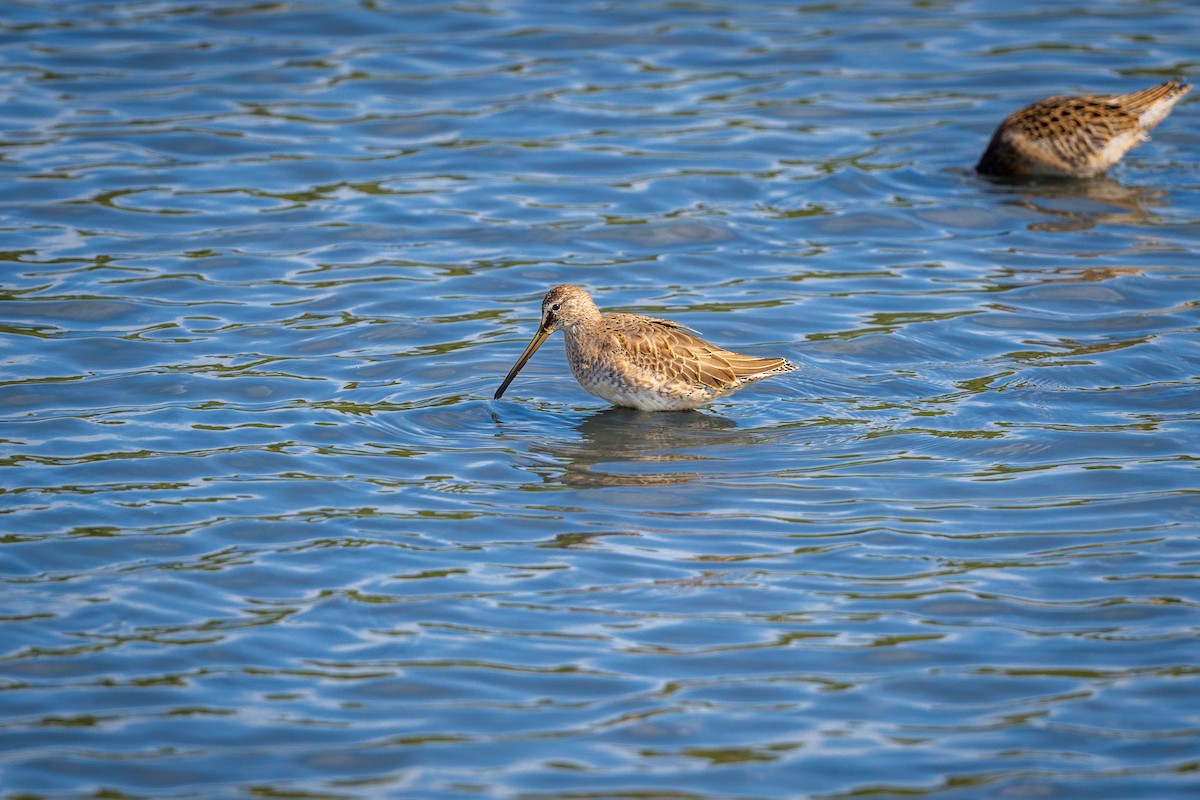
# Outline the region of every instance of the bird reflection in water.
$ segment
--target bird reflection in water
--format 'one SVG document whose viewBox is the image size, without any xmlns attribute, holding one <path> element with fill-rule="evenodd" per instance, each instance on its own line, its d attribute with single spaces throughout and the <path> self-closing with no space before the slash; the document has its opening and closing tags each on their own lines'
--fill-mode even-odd
<svg viewBox="0 0 1200 800">
<path fill-rule="evenodd" d="M 575 427 L 580 438 L 534 444 L 530 451 L 552 456 L 556 464 L 552 467 L 542 465 L 534 469 L 548 482 L 575 487 L 623 486 L 627 487 L 679 485 L 713 477 L 713 470 L 705 468 L 723 460 L 716 453 L 725 448 L 738 448 L 761 438 L 761 434 L 739 429 L 735 421 L 718 415 L 697 411 L 681 414 L 667 414 L 618 408 L 609 408 L 588 415 Z"/>
<path fill-rule="evenodd" d="M 1158 218 L 1153 209 L 1167 205 L 1167 191 L 1156 187 L 1125 187 L 1115 179 L 1105 177 L 1082 181 L 1076 181 L 1051 178 L 1008 183 L 993 182 L 990 190 L 1013 195 L 1011 199 L 1004 202 L 1020 208 L 1031 210 L 1050 218 L 1027 225 L 1030 231 L 1065 232 L 1089 230 L 1102 225 L 1127 224 L 1145 225 L 1156 222 Z"/>
</svg>

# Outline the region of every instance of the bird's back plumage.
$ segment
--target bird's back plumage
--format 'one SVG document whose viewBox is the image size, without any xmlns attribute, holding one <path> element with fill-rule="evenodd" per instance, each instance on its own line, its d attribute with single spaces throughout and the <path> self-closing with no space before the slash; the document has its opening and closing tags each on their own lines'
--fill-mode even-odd
<svg viewBox="0 0 1200 800">
<path fill-rule="evenodd" d="M 675 380 L 719 391 L 729 390 L 779 372 L 789 371 L 795 368 L 785 358 L 745 356 L 719 347 L 700 338 L 694 330 L 669 320 L 630 314 L 613 313 L 604 316 L 605 327 L 624 350 L 631 363 L 644 370 Z"/>
<path fill-rule="evenodd" d="M 1118 162 L 1128 150 L 1147 138 L 1150 131 L 1167 116 L 1175 104 L 1192 88 L 1177 78 L 1156 86 L 1122 95 L 1100 96 L 1056 96 L 1039 101 L 1008 116 L 996 130 L 976 168 L 980 173 L 1001 176 L 1029 176 L 1090 177 L 1102 174 Z"/>
</svg>

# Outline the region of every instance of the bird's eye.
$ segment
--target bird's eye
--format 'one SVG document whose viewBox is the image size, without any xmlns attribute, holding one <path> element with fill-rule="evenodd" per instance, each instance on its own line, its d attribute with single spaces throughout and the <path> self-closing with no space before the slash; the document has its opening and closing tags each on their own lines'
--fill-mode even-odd
<svg viewBox="0 0 1200 800">
<path fill-rule="evenodd" d="M 560 304 L 557 303 L 552 306 L 552 310 L 557 312 L 560 308 Z"/>
</svg>

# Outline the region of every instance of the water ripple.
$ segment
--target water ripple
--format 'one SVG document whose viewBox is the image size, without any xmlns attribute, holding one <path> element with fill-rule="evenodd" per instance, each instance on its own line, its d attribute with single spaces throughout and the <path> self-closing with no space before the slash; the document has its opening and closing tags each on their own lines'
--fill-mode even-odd
<svg viewBox="0 0 1200 800">
<path fill-rule="evenodd" d="M 0 171 L 10 189 L 0 201 L 0 577 L 7 601 L 0 617 L 0 783 L 19 796 L 790 797 L 1194 796 L 1195 627 L 1200 491 L 1196 490 L 1198 208 L 1190 98 L 1107 178 L 1079 184 L 982 181 L 970 168 L 998 119 L 1038 97 L 1069 91 L 1121 92 L 1193 70 L 1195 29 L 1186 3 L 1049 7 L 725 3 L 581 5 L 566 16 L 550 4 L 89 3 L 26 0 L 0 19 Z M 546 288 L 565 281 L 588 285 L 604 308 L 672 317 L 741 352 L 786 354 L 803 367 L 690 414 L 651 414 L 606 408 L 572 381 L 558 340 L 546 344 L 501 402 L 491 395 L 533 331 Z"/>
</svg>

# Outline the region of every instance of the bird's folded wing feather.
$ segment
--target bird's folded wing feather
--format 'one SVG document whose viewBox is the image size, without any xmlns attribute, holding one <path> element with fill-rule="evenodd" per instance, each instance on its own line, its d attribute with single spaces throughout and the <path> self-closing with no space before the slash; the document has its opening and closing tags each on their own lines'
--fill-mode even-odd
<svg viewBox="0 0 1200 800">
<path fill-rule="evenodd" d="M 1084 165 L 1092 155 L 1102 150 L 1111 142 L 1121 136 L 1139 135 L 1139 122 L 1137 116 L 1121 109 L 1110 98 L 1087 98 L 1055 97 L 1040 102 L 1013 115 L 1006 123 L 1005 130 L 1010 143 L 1015 149 L 1041 161 L 1057 162 L 1072 167 Z"/>
<path fill-rule="evenodd" d="M 692 329 L 669 320 L 631 315 L 614 314 L 605 318 L 610 331 L 633 365 L 658 375 L 667 376 L 683 382 L 719 389 L 733 386 L 786 363 L 783 358 L 761 358 L 736 354 L 713 345 L 691 333 Z"/>
</svg>

